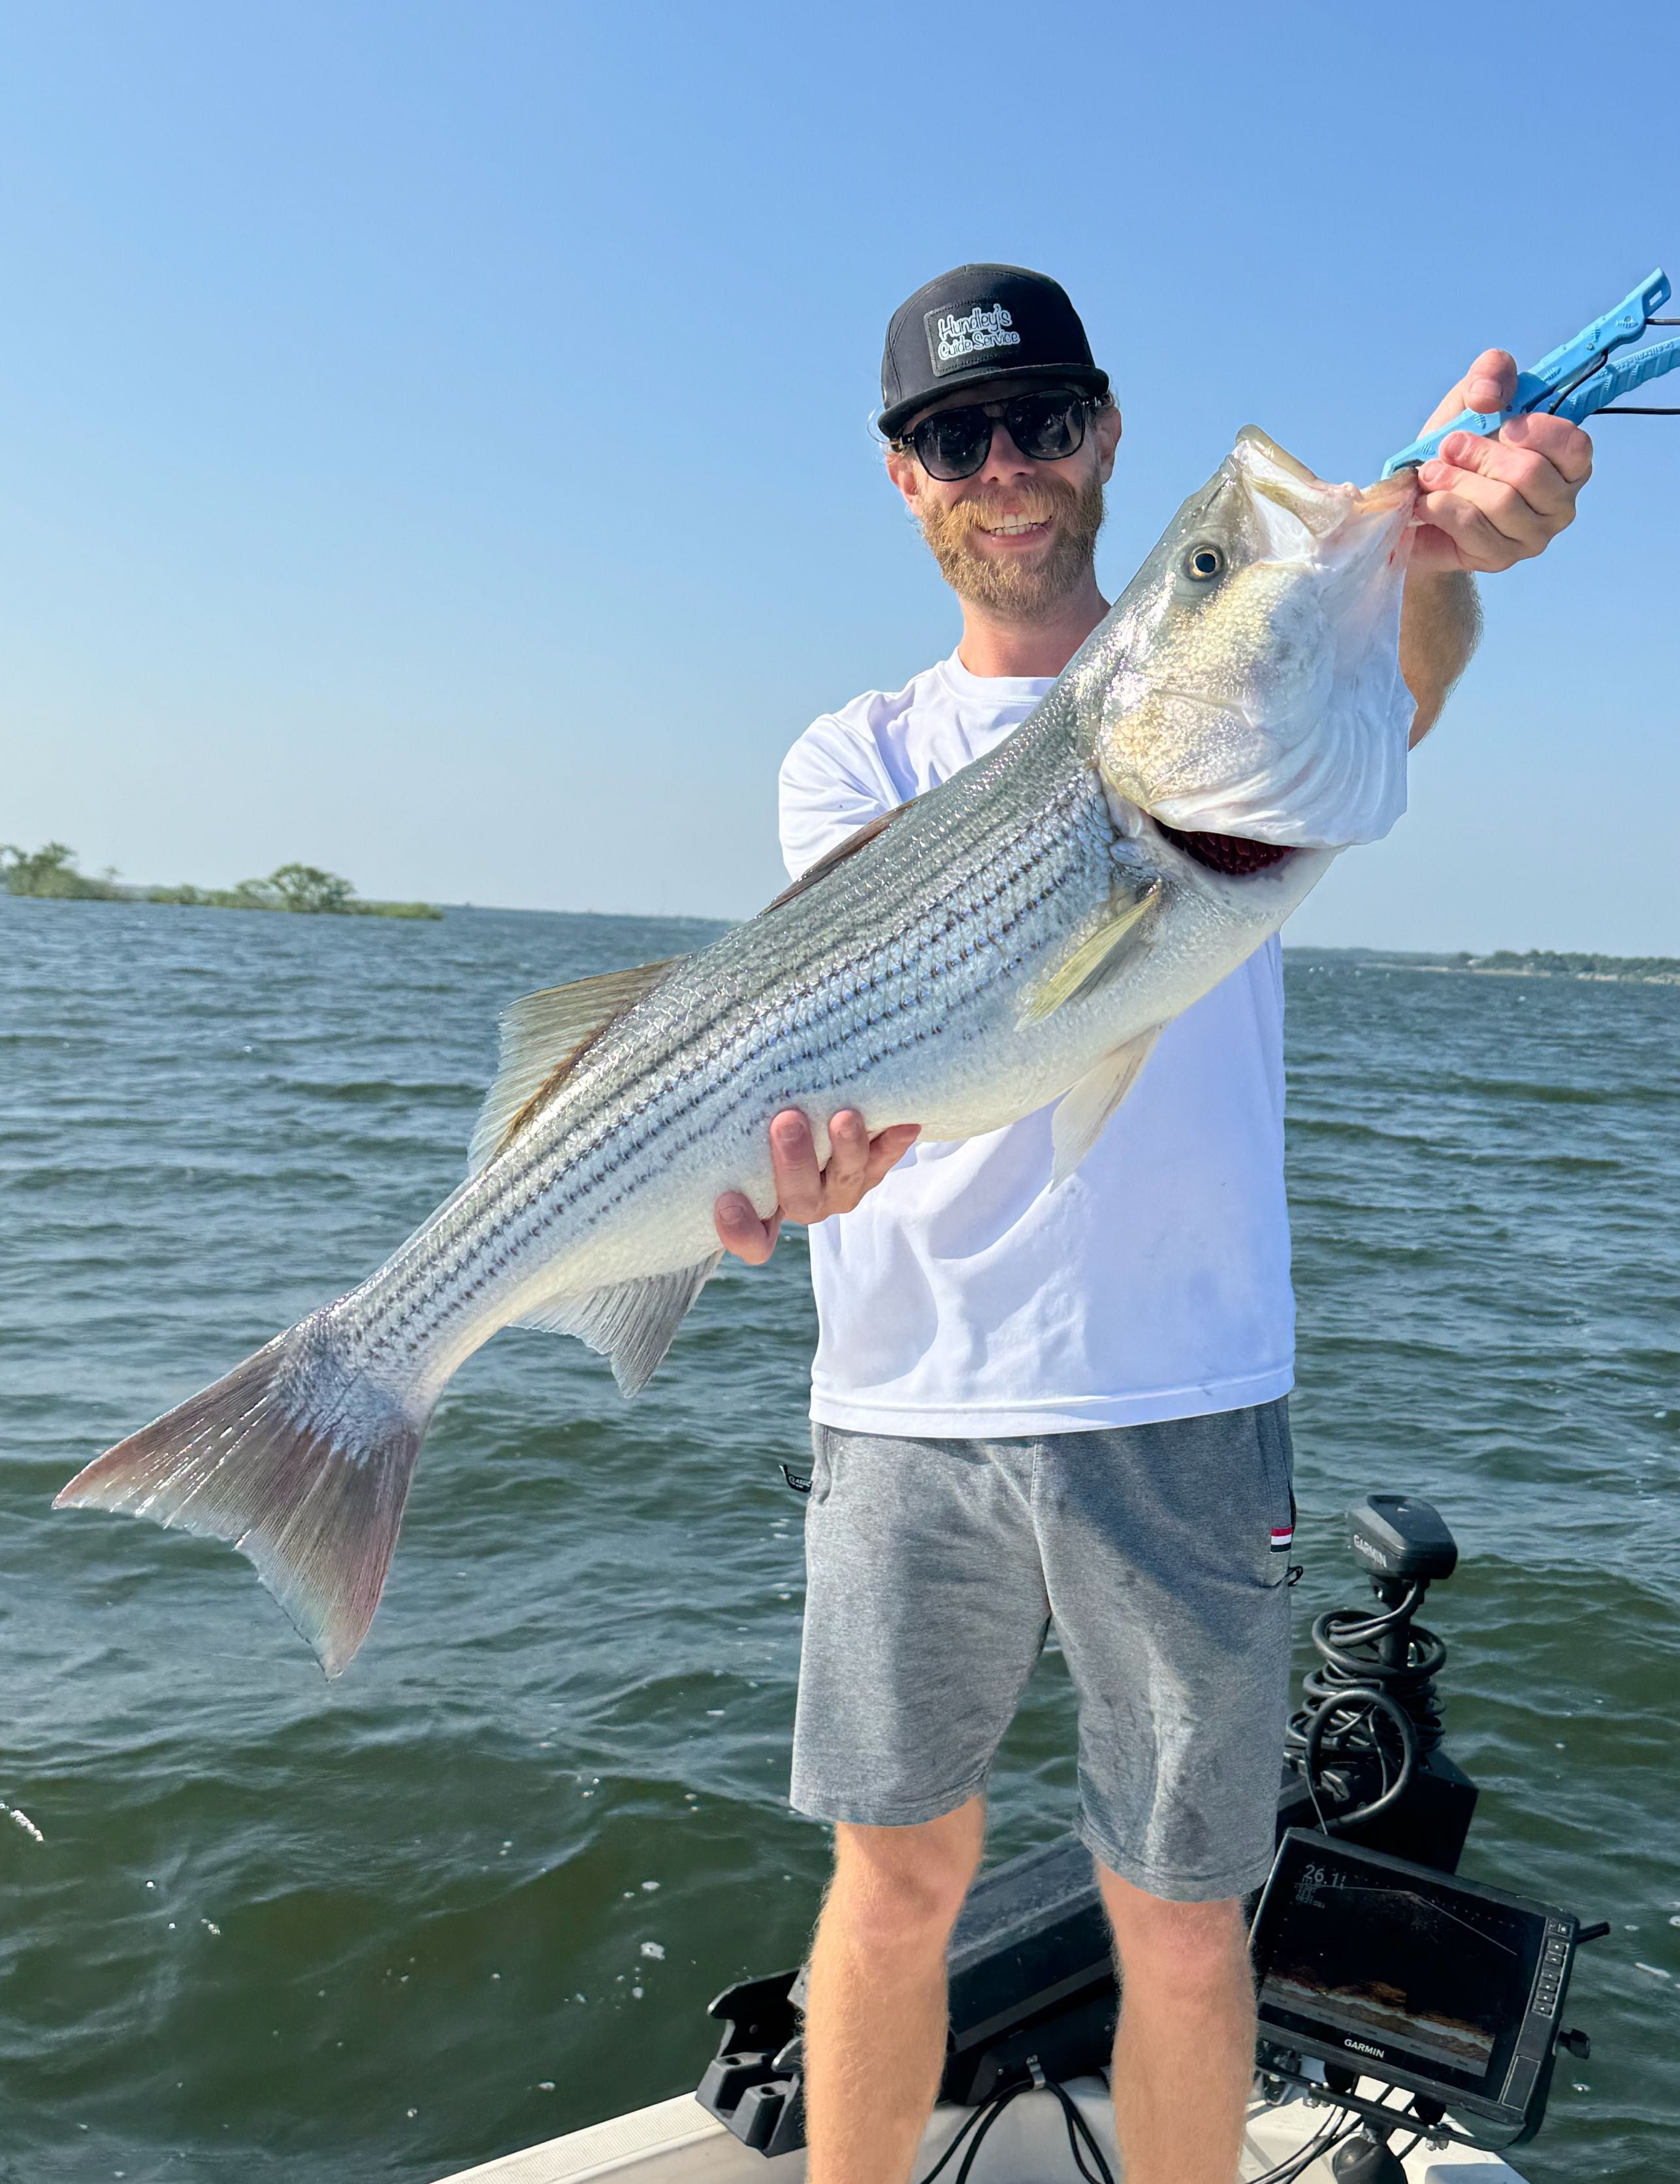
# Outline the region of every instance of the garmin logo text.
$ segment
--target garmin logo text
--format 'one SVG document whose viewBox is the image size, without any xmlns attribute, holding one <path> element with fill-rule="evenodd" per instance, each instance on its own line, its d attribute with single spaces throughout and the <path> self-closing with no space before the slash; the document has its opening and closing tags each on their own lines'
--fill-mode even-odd
<svg viewBox="0 0 1680 2184">
<path fill-rule="evenodd" d="M 1012 329 L 1011 314 L 1001 305 L 977 305 L 966 315 L 945 314 L 938 315 L 935 330 L 937 362 L 946 365 L 970 354 L 989 349 L 1019 345 L 1022 337 Z"/>
<path fill-rule="evenodd" d="M 1345 2047 L 1367 2055 L 1381 2059 L 1384 2058 L 1386 2051 L 1379 2046 L 1355 2038 L 1344 2036 L 1343 2043 Z"/>
</svg>

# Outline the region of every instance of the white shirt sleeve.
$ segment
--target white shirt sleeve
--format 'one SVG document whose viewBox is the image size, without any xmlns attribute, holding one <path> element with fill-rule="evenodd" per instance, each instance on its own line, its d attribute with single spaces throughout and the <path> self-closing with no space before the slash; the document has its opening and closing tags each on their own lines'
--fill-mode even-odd
<svg viewBox="0 0 1680 2184">
<path fill-rule="evenodd" d="M 903 800 L 885 771 L 871 738 L 832 714 L 821 716 L 790 749 L 779 775 L 779 827 L 782 854 L 790 877 L 796 879 L 863 825 L 898 806 Z"/>
</svg>

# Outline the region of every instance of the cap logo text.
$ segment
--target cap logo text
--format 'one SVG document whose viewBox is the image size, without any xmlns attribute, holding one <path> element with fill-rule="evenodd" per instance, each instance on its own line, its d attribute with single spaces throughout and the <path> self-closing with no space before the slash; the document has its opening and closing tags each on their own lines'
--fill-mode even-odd
<svg viewBox="0 0 1680 2184">
<path fill-rule="evenodd" d="M 937 315 L 936 322 L 929 330 L 937 366 L 946 366 L 967 356 L 991 349 L 1019 345 L 1022 337 L 1014 330 L 1010 312 L 1000 304 L 979 304 L 965 315 L 946 313 Z"/>
</svg>

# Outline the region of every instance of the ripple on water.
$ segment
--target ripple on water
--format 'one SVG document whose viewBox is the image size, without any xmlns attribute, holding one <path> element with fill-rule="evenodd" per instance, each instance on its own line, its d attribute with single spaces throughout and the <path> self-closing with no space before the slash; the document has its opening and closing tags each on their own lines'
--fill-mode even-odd
<svg viewBox="0 0 1680 2184">
<path fill-rule="evenodd" d="M 374 1641 L 344 1680 L 327 1687 L 240 1559 L 207 1542 L 46 1506 L 80 1462 L 365 1272 L 457 1180 L 503 1004 L 526 989 L 698 944 L 708 927 L 477 912 L 409 926 L 0 900 L 0 1168 L 9 1248 L 0 1262 L 0 1615 L 10 1667 L 0 1787 L 46 1839 L 0 1826 L 8 1915 L 0 1923 L 0 2180 L 377 2176 L 414 2183 L 694 2082 L 709 2046 L 704 2003 L 732 1978 L 797 1958 L 821 1888 L 826 1846 L 782 1804 L 798 1642 L 800 1508 L 777 1467 L 801 1460 L 811 1312 L 797 1238 L 767 1273 L 727 1272 L 704 1295 L 667 1370 L 633 1407 L 576 1345 L 515 1333 L 471 1361 L 438 1412 Z M 1680 1816 L 1671 1751 L 1677 1664 L 1680 1152 L 1670 1127 L 1680 989 L 1446 976 L 1323 956 L 1290 967 L 1291 1151 L 1303 1344 L 1296 1417 L 1305 1578 L 1299 1622 L 1351 1592 L 1338 1513 L 1371 1485 L 1408 1486 L 1442 1504 L 1466 1557 L 1427 1613 L 1453 1649 L 1447 1687 L 1453 1747 L 1483 1786 L 1471 1869 L 1615 1923 L 1611 1940 L 1584 1955 L 1570 2014 L 1595 2037 L 1586 2095 L 1561 2089 L 1528 2173 L 1646 2184 L 1667 2170 L 1680 2084 Z M 994 1779 L 995 1847 L 1019 1849 L 1064 1825 L 1074 1797 L 1067 1679 L 1052 1646 Z"/>
</svg>

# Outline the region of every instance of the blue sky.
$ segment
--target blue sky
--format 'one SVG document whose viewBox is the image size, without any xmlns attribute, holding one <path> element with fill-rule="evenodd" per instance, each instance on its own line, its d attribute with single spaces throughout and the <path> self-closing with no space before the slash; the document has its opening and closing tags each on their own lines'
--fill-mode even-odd
<svg viewBox="0 0 1680 2184">
<path fill-rule="evenodd" d="M 134 879 L 225 883 L 296 856 L 348 873 L 365 893 L 558 908 L 747 913 L 775 889 L 774 769 L 807 721 L 866 687 L 893 687 L 952 645 L 955 613 L 885 482 L 867 430 L 883 323 L 901 296 L 944 265 L 977 257 L 1039 265 L 1069 286 L 1115 380 L 1127 423 L 1100 568 L 1114 588 L 1251 418 L 1327 475 L 1368 476 L 1488 340 L 1532 359 L 1664 262 L 1680 276 L 1680 203 L 1666 95 L 1680 51 L 1673 9 L 1633 4 L 1604 36 L 1576 8 L 1529 8 L 1491 36 L 1446 5 L 1117 7 L 571 5 L 522 0 L 61 0 L 0 11 L 0 839 L 60 838 Z M 1483 653 L 1414 774 L 1414 810 L 1388 844 L 1346 856 L 1291 928 L 1299 940 L 1437 947 L 1542 944 L 1680 954 L 1680 710 L 1672 664 L 1680 601 L 1680 421 L 1606 423 L 1581 522 L 1542 563 L 1488 582 Z"/>
</svg>

